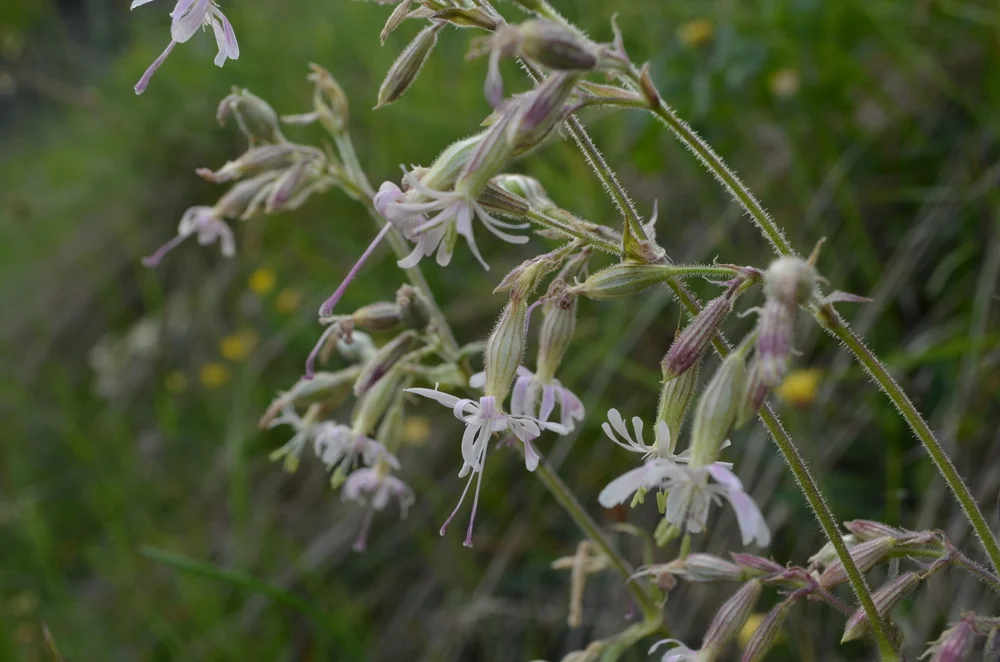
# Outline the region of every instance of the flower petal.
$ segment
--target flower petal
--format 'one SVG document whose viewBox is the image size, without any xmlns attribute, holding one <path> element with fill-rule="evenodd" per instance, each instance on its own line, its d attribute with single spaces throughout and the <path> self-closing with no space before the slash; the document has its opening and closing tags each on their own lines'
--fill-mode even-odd
<svg viewBox="0 0 1000 662">
<path fill-rule="evenodd" d="M 182 43 L 188 41 L 204 23 L 211 6 L 211 0 L 181 0 L 171 14 L 173 18 L 171 29 L 172 40 Z"/>
<path fill-rule="evenodd" d="M 743 541 L 744 546 L 755 540 L 759 546 L 763 547 L 768 545 L 770 541 L 770 532 L 758 507 L 752 498 L 741 490 L 727 490 L 724 494 L 732 506 L 737 518 Z"/>
<path fill-rule="evenodd" d="M 646 467 L 639 467 L 623 474 L 609 483 L 598 495 L 598 501 L 604 508 L 610 508 L 623 503 L 631 497 L 645 482 Z"/>
<path fill-rule="evenodd" d="M 730 490 L 743 490 L 743 484 L 735 474 L 722 463 L 716 462 L 706 467 L 710 475 L 720 484 Z"/>
<path fill-rule="evenodd" d="M 418 388 L 408 388 L 404 391 L 434 400 L 447 407 L 452 408 L 461 400 L 452 395 L 440 391 L 436 389 Z"/>
</svg>

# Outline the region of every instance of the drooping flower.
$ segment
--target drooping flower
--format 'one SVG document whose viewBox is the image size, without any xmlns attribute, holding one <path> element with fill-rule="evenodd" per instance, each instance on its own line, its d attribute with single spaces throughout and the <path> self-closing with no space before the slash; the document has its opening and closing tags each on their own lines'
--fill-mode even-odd
<svg viewBox="0 0 1000 662">
<path fill-rule="evenodd" d="M 564 387 L 557 378 L 545 383 L 535 374 L 523 366 L 519 366 L 512 393 L 510 406 L 512 414 L 532 417 L 544 422 L 548 421 L 558 403 L 560 411 L 559 422 L 568 432 L 572 431 L 578 421 L 582 421 L 585 415 L 585 409 L 579 398 L 569 389 Z"/>
<path fill-rule="evenodd" d="M 705 530 L 710 506 L 724 499 L 728 501 L 736 514 L 744 546 L 755 540 L 761 547 L 770 543 L 770 533 L 757 505 L 744 490 L 741 482 L 725 463 L 718 462 L 702 467 L 682 466 L 686 458 L 678 456 L 672 459 L 654 457 L 641 466 L 626 473 L 610 482 L 599 495 L 598 499 L 602 506 L 610 508 L 625 502 L 641 489 L 657 489 L 667 493 L 664 518 L 671 524 L 695 534 Z M 639 442 L 631 450 L 642 453 L 644 446 Z"/>
<path fill-rule="evenodd" d="M 357 432 L 346 426 L 329 421 L 315 424 L 312 434 L 314 453 L 329 469 L 333 469 L 335 487 L 346 478 L 348 473 L 357 463 L 359 458 L 367 467 L 373 467 L 380 461 L 395 469 L 399 468 L 399 462 L 381 443 Z"/>
<path fill-rule="evenodd" d="M 413 490 L 401 480 L 388 473 L 382 468 L 362 468 L 352 473 L 345 481 L 342 491 L 342 500 L 354 502 L 368 509 L 357 539 L 352 547 L 356 551 L 365 551 L 368 534 L 375 511 L 384 510 L 392 499 L 398 501 L 401 519 L 407 517 L 409 507 L 415 502 Z"/>
<path fill-rule="evenodd" d="M 482 473 L 490 440 L 495 433 L 509 431 L 524 444 L 526 469 L 534 472 L 541 458 L 530 442 L 539 436 L 543 428 L 565 435 L 565 428 L 558 424 L 537 421 L 531 417 L 504 413 L 493 396 L 483 396 L 477 401 L 470 399 L 461 399 L 435 389 L 419 388 L 407 388 L 407 392 L 431 399 L 453 410 L 454 415 L 466 425 L 461 445 L 463 464 L 458 477 L 470 476 L 457 506 L 441 528 L 442 535 L 462 504 L 474 477 L 478 480 L 465 542 L 465 546 L 472 546 L 471 537 L 482 479 Z"/>
<path fill-rule="evenodd" d="M 135 87 L 136 94 L 143 94 L 153 75 L 163 63 L 177 44 L 187 42 L 202 26 L 212 27 L 218 47 L 218 53 L 214 61 L 217 66 L 222 67 L 227 59 L 238 59 L 240 53 L 238 43 L 231 24 L 213 0 L 178 0 L 170 15 L 172 19 L 171 32 L 171 40 L 164 52 L 150 65 Z M 153 0 L 132 0 L 131 9 L 148 3 Z"/>
<path fill-rule="evenodd" d="M 148 267 L 153 267 L 159 264 L 163 257 L 179 245 L 190 236 L 197 235 L 198 243 L 202 245 L 208 245 L 216 241 L 220 243 L 221 250 L 223 257 L 232 258 L 236 252 L 234 236 L 232 230 L 222 217 L 216 208 L 204 206 L 196 206 L 188 209 L 183 216 L 178 226 L 177 236 L 167 242 L 150 255 L 142 259 L 143 264 Z"/>
<path fill-rule="evenodd" d="M 435 253 L 438 265 L 446 266 L 450 263 L 457 237 L 464 238 L 470 250 L 483 267 L 488 270 L 489 266 L 481 255 L 474 236 L 473 219 L 477 218 L 489 232 L 508 243 L 521 244 L 528 242 L 528 236 L 508 234 L 505 230 L 525 229 L 529 224 L 517 224 L 499 220 L 488 211 L 478 199 L 478 192 L 474 195 L 457 190 L 435 190 L 426 185 L 412 171 L 403 176 L 413 194 L 406 194 L 392 182 L 384 182 L 374 200 L 376 210 L 399 230 L 414 244 L 413 252 L 398 263 L 401 268 L 412 268 L 423 258 Z"/>
</svg>

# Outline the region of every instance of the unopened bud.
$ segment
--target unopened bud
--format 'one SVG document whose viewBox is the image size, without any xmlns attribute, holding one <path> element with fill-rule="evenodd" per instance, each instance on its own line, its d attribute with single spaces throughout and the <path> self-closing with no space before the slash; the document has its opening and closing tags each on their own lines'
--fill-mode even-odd
<svg viewBox="0 0 1000 662">
<path fill-rule="evenodd" d="M 889 612 L 912 590 L 922 581 L 920 575 L 915 572 L 908 572 L 898 576 L 875 591 L 872 597 L 878 616 L 884 619 Z M 863 608 L 859 607 L 848 620 L 841 643 L 858 639 L 865 635 L 870 625 L 867 615 Z"/>
<path fill-rule="evenodd" d="M 337 407 L 351 392 L 353 383 L 360 372 L 360 368 L 356 365 L 334 372 L 316 372 L 311 380 L 301 379 L 288 391 L 280 394 L 268 407 L 258 424 L 262 429 L 268 427 L 269 423 L 280 413 L 283 408 L 290 405 L 297 406 L 323 401 L 328 407 Z"/>
<path fill-rule="evenodd" d="M 284 141 L 284 137 L 280 129 L 277 113 L 265 100 L 253 94 L 249 90 L 233 87 L 233 91 L 220 102 L 217 112 L 217 120 L 222 126 L 229 116 L 233 116 L 240 130 L 252 143 L 256 142 L 277 143 Z"/>
<path fill-rule="evenodd" d="M 537 179 L 525 175 L 513 174 L 502 174 L 493 178 L 493 182 L 506 190 L 527 200 L 531 208 L 543 212 L 556 208 L 555 204 L 548 196 L 543 186 Z"/>
<path fill-rule="evenodd" d="M 791 354 L 796 308 L 787 306 L 775 299 L 768 298 L 765 302 L 759 314 L 755 358 L 758 374 L 762 383 L 771 388 L 778 387 L 788 372 Z"/>
<path fill-rule="evenodd" d="M 694 468 L 706 466 L 715 461 L 723 443 L 734 425 L 739 408 L 742 402 L 746 380 L 746 372 L 744 355 L 745 343 L 729 354 L 722 362 L 700 396 L 695 412 L 691 434 L 690 456 L 689 465 Z"/>
<path fill-rule="evenodd" d="M 343 133 L 347 128 L 349 117 L 349 105 L 347 96 L 339 84 L 326 69 L 316 64 L 310 64 L 312 73 L 306 78 L 314 84 L 313 104 L 316 113 L 325 128 L 333 134 Z"/>
<path fill-rule="evenodd" d="M 595 300 L 610 300 L 626 298 L 667 280 L 674 275 L 673 267 L 665 265 L 658 265 L 633 262 L 624 262 L 607 267 L 594 273 L 582 283 L 572 286 L 568 291 Z"/>
<path fill-rule="evenodd" d="M 752 611 L 762 592 L 762 582 L 758 578 L 749 581 L 735 594 L 720 607 L 709 627 L 703 639 L 701 651 L 711 651 L 717 656 L 721 651 L 745 625 Z"/>
<path fill-rule="evenodd" d="M 205 168 L 201 168 L 196 171 L 199 176 L 214 183 L 222 183 L 235 180 L 273 170 L 283 169 L 294 163 L 298 159 L 302 149 L 294 145 L 283 143 L 282 144 L 266 145 L 251 148 L 237 159 L 226 163 L 222 168 L 214 172 Z"/>
<path fill-rule="evenodd" d="M 773 261 L 764 274 L 764 292 L 767 298 L 780 302 L 787 307 L 794 308 L 808 300 L 817 285 L 818 275 L 814 266 L 810 263 L 797 257 L 784 256 Z"/>
<path fill-rule="evenodd" d="M 589 71 L 597 66 L 598 60 L 595 45 L 575 32 L 552 21 L 533 19 L 525 22 L 516 27 L 520 35 L 520 50 L 523 55 L 549 69 L 560 71 Z"/>
<path fill-rule="evenodd" d="M 399 2 L 387 20 L 380 34 L 380 42 L 384 45 L 388 35 L 395 31 L 411 13 L 411 3 Z"/>
<path fill-rule="evenodd" d="M 373 357 L 366 364 L 354 384 L 354 394 L 359 397 L 365 393 L 382 378 L 414 347 L 418 339 L 417 333 L 412 330 L 407 330 L 377 350 Z"/>
<path fill-rule="evenodd" d="M 890 537 L 880 537 L 860 543 L 850 550 L 850 554 L 857 568 L 861 573 L 865 573 L 886 557 L 896 545 L 895 540 Z M 839 558 L 826 567 L 819 580 L 821 586 L 828 589 L 848 580 L 847 571 Z"/>
<path fill-rule="evenodd" d="M 512 297 L 504 309 L 493 331 L 487 340 L 484 352 L 484 369 L 485 375 L 484 394 L 495 398 L 496 402 L 501 403 L 505 401 L 518 367 L 521 363 L 524 347 L 524 323 L 527 304 L 522 298 Z"/>
<path fill-rule="evenodd" d="M 361 332 L 354 332 L 349 340 L 345 339 L 338 339 L 335 347 L 342 357 L 346 360 L 357 363 L 365 363 L 369 362 L 376 352 L 377 349 L 372 339 L 367 333 Z"/>
<path fill-rule="evenodd" d="M 740 662 L 759 662 L 763 660 L 773 645 L 787 615 L 788 607 L 792 604 L 792 600 L 786 599 L 771 609 L 757 627 L 744 649 Z"/>
<path fill-rule="evenodd" d="M 403 285 L 396 292 L 396 303 L 401 310 L 402 320 L 408 327 L 419 330 L 427 327 L 433 318 L 433 306 L 424 293 L 409 285 Z"/>
<path fill-rule="evenodd" d="M 518 103 L 511 122 L 507 130 L 509 143 L 519 150 L 529 149 L 541 143 L 567 116 L 566 102 L 570 99 L 581 74 L 565 72 L 554 72 Z"/>
<path fill-rule="evenodd" d="M 679 569 L 674 572 L 688 581 L 697 582 L 730 581 L 741 581 L 746 579 L 744 571 L 736 564 L 711 554 L 697 553 L 691 553 L 679 561 Z"/>
<path fill-rule="evenodd" d="M 545 384 L 553 379 L 574 335 L 577 313 L 577 297 L 564 293 L 543 305 L 543 321 L 539 331 L 536 376 Z"/>
<path fill-rule="evenodd" d="M 743 553 L 730 553 L 730 556 L 737 565 L 755 575 L 768 576 L 779 574 L 785 571 L 785 567 L 769 559 L 755 555 Z"/>
<path fill-rule="evenodd" d="M 673 452 L 678 442 L 685 417 L 696 392 L 700 370 L 700 361 L 693 366 L 684 371 L 680 376 L 664 381 L 660 391 L 656 421 L 666 423 L 670 434 L 669 448 L 662 449 L 658 447 L 657 451 L 663 456 Z"/>
<path fill-rule="evenodd" d="M 470 158 L 484 138 L 485 134 L 477 134 L 468 138 L 453 143 L 443 150 L 428 169 L 420 177 L 420 182 L 432 190 L 447 190 L 452 187 L 468 163 Z"/>
<path fill-rule="evenodd" d="M 706 352 L 719 327 L 731 311 L 733 302 L 731 293 L 727 293 L 712 300 L 698 313 L 673 342 L 661 363 L 663 379 L 667 381 L 681 375 L 697 362 Z"/>
<path fill-rule="evenodd" d="M 496 16 L 480 8 L 470 8 L 452 7 L 433 13 L 430 18 L 445 21 L 459 27 L 474 27 L 489 31 L 495 31 L 499 25 Z"/>
<path fill-rule="evenodd" d="M 921 660 L 926 659 L 930 662 L 962 662 L 967 659 L 977 634 L 974 616 L 967 615 L 944 631 L 936 641 L 932 643 L 924 654 L 920 656 Z"/>
<path fill-rule="evenodd" d="M 383 302 L 376 302 L 359 308 L 349 316 L 355 327 L 371 331 L 388 331 L 396 328 L 403 322 L 403 311 L 397 303 Z"/>
<path fill-rule="evenodd" d="M 404 371 L 399 367 L 391 369 L 358 399 L 353 410 L 351 419 L 352 427 L 358 434 L 371 435 L 380 420 L 390 407 L 399 391 L 405 376 Z"/>
<path fill-rule="evenodd" d="M 398 446 L 404 437 L 405 427 L 403 404 L 405 394 L 404 388 L 408 385 L 403 384 L 396 394 L 378 429 L 375 437 L 380 443 L 389 448 L 394 448 Z"/>
<path fill-rule="evenodd" d="M 421 69 L 435 46 L 437 39 L 437 34 L 445 23 L 434 23 L 423 29 L 410 43 L 403 51 L 392 65 L 379 89 L 378 98 L 376 109 L 389 104 L 399 99 L 416 79 Z"/>
<path fill-rule="evenodd" d="M 907 536 L 908 532 L 902 530 L 879 522 L 860 519 L 844 522 L 844 527 L 852 533 L 858 540 L 865 541 L 886 536 L 899 539 Z"/>
<path fill-rule="evenodd" d="M 743 399 L 736 422 L 735 427 L 740 428 L 757 415 L 770 389 L 761 379 L 756 357 L 750 361 L 747 371 L 747 382 Z"/>
<path fill-rule="evenodd" d="M 242 217 L 255 197 L 278 177 L 279 172 L 271 171 L 235 183 L 219 200 L 214 207 L 221 217 L 234 219 Z"/>
<path fill-rule="evenodd" d="M 497 122 L 485 130 L 481 135 L 481 140 L 476 144 L 455 183 L 454 191 L 478 198 L 492 178 L 501 172 L 510 160 L 513 152 L 513 146 L 506 134 L 515 114 L 512 110 L 506 110 L 500 117 Z"/>
<path fill-rule="evenodd" d="M 311 160 L 302 159 L 287 169 L 273 185 L 265 206 L 265 211 L 270 214 L 280 210 L 295 207 L 294 201 L 309 185 L 315 181 L 315 175 Z"/>
<path fill-rule="evenodd" d="M 516 292 L 518 296 L 525 298 L 534 290 L 545 276 L 558 266 L 558 262 L 551 252 L 527 259 L 509 272 L 495 288 L 493 292 Z"/>
<path fill-rule="evenodd" d="M 529 202 L 524 198 L 508 191 L 491 180 L 478 198 L 478 202 L 489 212 L 502 214 L 514 218 L 522 218 L 529 212 Z"/>
</svg>

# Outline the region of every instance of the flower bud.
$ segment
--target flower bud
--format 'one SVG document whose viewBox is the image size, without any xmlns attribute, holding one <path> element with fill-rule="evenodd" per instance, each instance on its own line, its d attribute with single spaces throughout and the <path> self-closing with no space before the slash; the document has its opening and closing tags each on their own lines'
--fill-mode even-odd
<svg viewBox="0 0 1000 662">
<path fill-rule="evenodd" d="M 514 110 L 505 110 L 495 123 L 483 132 L 481 140 L 476 144 L 455 183 L 454 192 L 478 198 L 485 189 L 489 181 L 501 171 L 511 159 L 513 147 L 506 133 L 515 115 Z"/>
<path fill-rule="evenodd" d="M 549 69 L 560 71 L 588 71 L 596 68 L 598 60 L 595 45 L 575 32 L 552 21 L 535 19 L 524 22 L 517 27 L 520 37 L 520 50 L 523 55 Z"/>
<path fill-rule="evenodd" d="M 407 330 L 377 350 L 374 355 L 363 368 L 354 384 L 354 396 L 361 396 L 382 378 L 414 347 L 418 339 L 417 333 L 412 330 Z"/>
<path fill-rule="evenodd" d="M 972 647 L 973 642 L 977 634 L 974 616 L 967 615 L 944 631 L 936 641 L 932 643 L 925 653 L 919 657 L 922 660 L 929 657 L 928 662 L 962 662 L 967 659 Z"/>
<path fill-rule="evenodd" d="M 233 87 L 232 92 L 221 101 L 217 110 L 217 119 L 220 125 L 224 125 L 226 120 L 230 115 L 234 117 L 241 132 L 253 143 L 258 141 L 268 143 L 278 143 L 285 140 L 280 129 L 277 113 L 266 101 L 244 89 Z"/>
<path fill-rule="evenodd" d="M 388 331 L 396 328 L 403 322 L 403 312 L 398 303 L 382 302 L 374 302 L 358 309 L 348 317 L 355 327 L 371 331 Z"/>
<path fill-rule="evenodd" d="M 879 617 L 884 618 L 902 599 L 905 595 L 916 587 L 922 579 L 917 572 L 908 572 L 898 576 L 878 589 L 872 596 Z M 863 608 L 859 607 L 848 620 L 841 643 L 858 639 L 865 635 L 869 627 L 869 623 L 867 615 Z"/>
<path fill-rule="evenodd" d="M 334 372 L 317 372 L 311 380 L 301 379 L 288 391 L 280 394 L 268 407 L 258 424 L 263 430 L 276 417 L 285 406 L 311 404 L 318 401 L 323 401 L 328 407 L 337 407 L 351 392 L 353 383 L 360 372 L 360 368 L 356 365 Z"/>
<path fill-rule="evenodd" d="M 433 13 L 430 18 L 450 23 L 459 27 L 474 27 L 489 31 L 493 31 L 497 29 L 499 24 L 496 15 L 479 8 L 470 8 L 452 7 Z"/>
<path fill-rule="evenodd" d="M 865 541 L 886 536 L 898 539 L 906 537 L 908 532 L 902 530 L 879 522 L 860 519 L 844 522 L 844 527 L 852 533 L 858 540 Z"/>
<path fill-rule="evenodd" d="M 385 415 L 384 415 L 376 433 L 375 438 L 387 448 L 397 448 L 405 435 L 403 402 L 405 395 L 404 389 L 408 384 L 402 384 Z"/>
<path fill-rule="evenodd" d="M 712 300 L 698 313 L 673 342 L 661 363 L 664 381 L 668 381 L 685 372 L 705 354 L 719 327 L 731 311 L 733 303 L 732 294 L 727 293 Z"/>
<path fill-rule="evenodd" d="M 795 308 L 799 305 L 806 302 L 814 291 L 818 281 L 818 274 L 812 264 L 800 258 L 791 256 L 784 256 L 773 261 L 764 274 L 764 281 L 763 285 L 765 296 L 769 299 L 777 301 L 789 308 Z"/>
<path fill-rule="evenodd" d="M 446 190 L 452 187 L 466 166 L 479 144 L 484 140 L 485 134 L 481 133 L 453 143 L 443 150 L 428 169 L 420 177 L 420 182 L 430 189 L 437 190 Z"/>
<path fill-rule="evenodd" d="M 747 423 L 757 415 L 770 389 L 761 379 L 756 357 L 749 362 L 747 373 L 747 382 L 744 397 L 740 408 L 735 427 L 739 428 Z"/>
<path fill-rule="evenodd" d="M 741 662 L 762 662 L 773 645 L 786 617 L 788 608 L 792 604 L 792 600 L 786 599 L 771 609 L 755 630 L 743 651 Z"/>
<path fill-rule="evenodd" d="M 890 537 L 881 537 L 863 542 L 853 547 L 850 551 L 851 557 L 860 572 L 865 573 L 889 554 L 895 546 L 895 540 Z M 828 589 L 848 580 L 847 572 L 839 558 L 826 567 L 819 580 L 821 586 Z"/>
<path fill-rule="evenodd" d="M 349 341 L 345 339 L 338 339 L 335 347 L 342 357 L 346 360 L 357 363 L 365 363 L 369 362 L 376 352 L 377 348 L 369 335 L 363 332 L 354 332 Z"/>
<path fill-rule="evenodd" d="M 400 390 L 405 374 L 399 366 L 390 370 L 359 398 L 352 412 L 351 421 L 353 430 L 360 434 L 368 436 L 375 430 L 379 421 L 388 410 Z"/>
<path fill-rule="evenodd" d="M 242 217 L 255 197 L 278 177 L 279 173 L 275 171 L 270 171 L 236 183 L 219 199 L 214 208 L 221 217 L 234 219 Z"/>
<path fill-rule="evenodd" d="M 690 457 L 689 464 L 694 468 L 706 466 L 714 462 L 735 421 L 738 410 L 742 402 L 746 380 L 746 373 L 744 355 L 746 344 L 737 348 L 724 359 L 703 391 L 697 405 L 691 433 Z"/>
<path fill-rule="evenodd" d="M 521 297 L 512 297 L 504 309 L 493 331 L 487 340 L 484 352 L 484 371 L 485 375 L 484 394 L 495 398 L 498 403 L 504 402 L 508 394 L 517 369 L 521 362 L 524 349 L 524 324 L 527 304 Z"/>
<path fill-rule="evenodd" d="M 525 175 L 513 174 L 502 174 L 493 178 L 493 182 L 506 190 L 527 200 L 530 207 L 543 213 L 558 206 L 549 198 L 542 184 L 537 179 Z"/>
<path fill-rule="evenodd" d="M 741 581 L 746 579 L 744 571 L 736 564 L 711 554 L 699 553 L 691 553 L 679 561 L 679 569 L 673 573 L 678 574 L 688 581 L 697 582 L 728 581 Z"/>
<path fill-rule="evenodd" d="M 666 265 L 658 265 L 633 262 L 622 262 L 596 272 L 583 282 L 571 287 L 568 292 L 582 295 L 588 298 L 599 301 L 626 298 L 665 281 L 673 276 L 673 268 Z"/>
<path fill-rule="evenodd" d="M 416 79 L 420 71 L 436 44 L 437 34 L 445 23 L 433 23 L 421 31 L 402 52 L 390 68 L 379 89 L 376 110 L 399 99 Z"/>
<path fill-rule="evenodd" d="M 491 180 L 486 186 L 485 190 L 478 196 L 478 202 L 489 212 L 502 214 L 514 218 L 522 218 L 529 212 L 529 202 L 524 198 L 512 193 L 501 187 Z"/>
<path fill-rule="evenodd" d="M 577 313 L 577 297 L 566 293 L 543 305 L 543 321 L 539 332 L 536 376 L 543 383 L 548 383 L 553 379 L 574 335 Z"/>
<path fill-rule="evenodd" d="M 680 376 L 664 381 L 660 391 L 657 413 L 656 422 L 662 421 L 666 423 L 670 433 L 670 441 L 669 448 L 664 449 L 656 448 L 661 456 L 673 452 L 680 438 L 680 434 L 687 411 L 694 397 L 700 372 L 700 362 L 696 362 L 694 366 L 684 371 Z"/>
<path fill-rule="evenodd" d="M 708 629 L 703 640 L 701 650 L 714 652 L 713 660 L 734 637 L 743 628 L 762 592 L 762 582 L 757 578 L 749 581 L 735 594 L 720 607 Z"/>
<path fill-rule="evenodd" d="M 294 208 L 298 205 L 292 201 L 316 180 L 311 160 L 302 159 L 287 169 L 273 185 L 265 206 L 265 212 L 270 214 L 280 210 Z"/>
<path fill-rule="evenodd" d="M 759 377 L 762 383 L 771 388 L 779 386 L 788 371 L 792 349 L 792 338 L 794 327 L 796 308 L 787 306 L 774 299 L 767 299 L 759 314 L 755 358 Z"/>
<path fill-rule="evenodd" d="M 518 103 L 513 113 L 513 118 L 507 130 L 508 142 L 519 150 L 525 150 L 540 144 L 567 115 L 565 104 L 570 98 L 580 77 L 578 73 L 554 72 Z"/>
<path fill-rule="evenodd" d="M 554 256 L 552 251 L 526 260 L 509 272 L 494 289 L 494 293 L 503 292 L 516 292 L 518 296 L 524 298 L 533 292 L 542 279 L 558 265 L 558 261 Z M 561 281 L 553 281 L 560 283 L 564 294 L 566 284 Z M 551 289 L 547 296 L 552 296 Z"/>
<path fill-rule="evenodd" d="M 755 575 L 767 576 L 779 574 L 785 571 L 785 567 L 769 559 L 755 555 L 743 553 L 732 553 L 731 551 L 730 556 L 737 565 Z"/>
<path fill-rule="evenodd" d="M 273 170 L 280 170 L 293 164 L 299 157 L 301 153 L 308 150 L 287 143 L 251 147 L 236 160 L 227 162 L 222 168 L 214 172 L 206 168 L 201 168 L 196 171 L 199 176 L 213 183 L 222 183 L 235 180 Z"/>
<path fill-rule="evenodd" d="M 408 327 L 419 330 L 427 327 L 433 319 L 433 306 L 425 294 L 418 289 L 408 285 L 403 285 L 396 292 L 396 303 L 401 310 L 402 320 Z"/>
<path fill-rule="evenodd" d="M 349 105 L 347 96 L 339 84 L 327 70 L 313 62 L 310 66 L 312 72 L 307 78 L 314 86 L 313 103 L 315 111 L 324 127 L 335 135 L 346 131 L 349 119 Z"/>
</svg>

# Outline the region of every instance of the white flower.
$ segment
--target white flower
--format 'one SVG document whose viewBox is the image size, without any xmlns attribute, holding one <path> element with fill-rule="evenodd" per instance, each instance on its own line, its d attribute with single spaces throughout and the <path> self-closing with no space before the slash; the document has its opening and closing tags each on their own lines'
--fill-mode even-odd
<svg viewBox="0 0 1000 662">
<path fill-rule="evenodd" d="M 359 552 L 365 550 L 374 512 L 384 510 L 393 496 L 399 502 L 401 518 L 406 518 L 409 508 L 415 500 L 413 492 L 405 483 L 381 469 L 364 468 L 352 473 L 346 480 L 343 486 L 342 497 L 343 501 L 352 501 L 368 508 L 358 536 L 352 548 Z"/>
<path fill-rule="evenodd" d="M 407 388 L 407 392 L 432 399 L 453 410 L 454 415 L 466 425 L 461 445 L 463 465 L 458 477 L 469 477 L 458 504 L 441 529 L 442 535 L 462 504 L 474 477 L 478 476 L 476 490 L 465 545 L 471 547 L 471 535 L 481 484 L 483 469 L 490 439 L 494 434 L 508 430 L 524 444 L 525 464 L 528 471 L 535 471 L 541 458 L 530 442 L 540 435 L 542 429 L 548 429 L 565 435 L 565 428 L 559 424 L 540 422 L 530 417 L 507 414 L 502 411 L 493 396 L 482 396 L 478 402 L 470 399 L 461 399 L 435 389 L 417 388 Z"/>
<path fill-rule="evenodd" d="M 214 61 L 217 66 L 222 67 L 227 59 L 238 59 L 240 53 L 238 43 L 231 24 L 215 3 L 211 0 L 178 0 L 170 14 L 172 18 L 171 33 L 171 41 L 165 50 L 145 72 L 135 88 L 136 93 L 140 94 L 146 89 L 152 76 L 177 44 L 187 42 L 202 26 L 212 27 L 218 47 L 218 53 Z M 146 4 L 153 0 L 132 0 L 131 9 Z"/>
<path fill-rule="evenodd" d="M 159 248 L 152 254 L 142 259 L 143 264 L 148 267 L 157 266 L 164 256 L 179 245 L 190 236 L 197 235 L 198 244 L 207 245 L 219 241 L 223 257 L 232 258 L 236 251 L 234 236 L 231 228 L 220 216 L 215 208 L 204 206 L 197 206 L 188 209 L 183 216 L 178 226 L 177 235 Z"/>
<path fill-rule="evenodd" d="M 674 644 L 675 646 L 667 650 L 661 659 L 661 662 L 697 662 L 698 658 L 698 651 L 690 649 L 681 641 L 674 639 L 664 639 L 657 642 L 649 649 L 648 654 L 652 655 L 661 645 L 667 643 Z"/>
<path fill-rule="evenodd" d="M 401 519 L 407 517 L 409 507 L 414 503 L 415 497 L 412 489 L 399 479 L 379 469 L 363 468 L 352 473 L 345 482 L 342 489 L 342 500 L 351 501 L 381 511 L 388 505 L 390 499 L 394 498 L 398 501 Z"/>
<path fill-rule="evenodd" d="M 524 366 L 519 366 L 516 379 L 513 387 L 510 405 L 512 414 L 530 416 L 544 422 L 548 421 L 553 412 L 557 401 L 560 408 L 559 422 L 568 432 L 574 429 L 577 421 L 582 421 L 585 415 L 585 409 L 579 398 L 570 390 L 564 387 L 556 378 L 544 383 L 533 373 Z"/>
<path fill-rule="evenodd" d="M 411 172 L 404 175 L 404 180 L 411 188 L 405 194 L 392 182 L 384 182 L 374 200 L 376 210 L 403 233 L 405 237 L 415 245 L 411 254 L 398 262 L 401 268 L 412 268 L 423 258 L 436 252 L 436 262 L 442 266 L 447 266 L 451 259 L 455 242 L 448 239 L 452 232 L 464 238 L 473 254 L 485 269 L 489 269 L 475 242 L 472 220 L 477 217 L 488 231 L 507 242 L 521 245 L 529 240 L 526 236 L 510 234 L 502 230 L 514 230 L 527 228 L 529 224 L 511 224 L 493 217 L 476 198 L 453 191 L 440 191 L 431 188 L 422 183 L 415 173 Z"/>
<path fill-rule="evenodd" d="M 641 488 L 658 489 L 667 493 L 666 506 L 664 517 L 667 521 L 691 533 L 699 533 L 705 529 L 711 503 L 720 503 L 722 497 L 728 501 L 736 514 L 744 546 L 755 540 L 760 547 L 770 543 L 770 533 L 759 509 L 751 497 L 744 492 L 742 484 L 725 463 L 717 462 L 704 467 L 692 467 L 679 464 L 682 459 L 653 458 L 640 467 L 620 476 L 607 485 L 597 497 L 602 506 L 609 508 L 623 503 Z M 716 482 L 708 482 L 711 477 Z"/>
<path fill-rule="evenodd" d="M 314 451 L 317 457 L 330 469 L 334 468 L 344 476 L 356 463 L 359 456 L 367 467 L 372 467 L 382 460 L 394 469 L 399 469 L 400 465 L 397 459 L 379 442 L 357 433 L 349 427 L 328 421 L 324 421 L 313 426 L 312 434 Z"/>
</svg>

